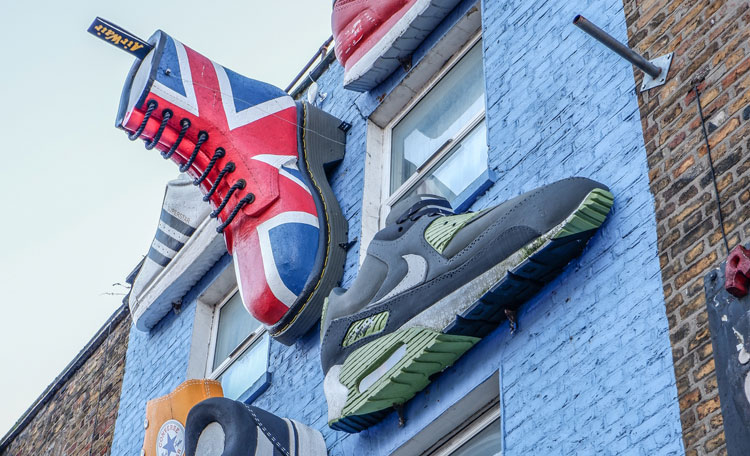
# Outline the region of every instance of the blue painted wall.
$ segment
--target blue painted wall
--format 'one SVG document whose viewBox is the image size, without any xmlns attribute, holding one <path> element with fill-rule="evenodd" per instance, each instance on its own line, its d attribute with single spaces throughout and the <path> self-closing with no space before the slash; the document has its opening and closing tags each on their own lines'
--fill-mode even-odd
<svg viewBox="0 0 750 456">
<path fill-rule="evenodd" d="M 111 455 L 140 455 L 145 434 L 144 423 L 147 400 L 167 394 L 185 380 L 196 308 L 196 299 L 227 266 L 232 267 L 230 257 L 226 254 L 198 283 L 185 297 L 179 313 L 171 312 L 165 317 L 149 332 L 143 332 L 131 326 L 118 414 L 115 426 Z"/>
<path fill-rule="evenodd" d="M 405 406 L 407 425 L 399 429 L 394 413 L 374 428 L 353 436 L 327 428 L 317 328 L 291 348 L 271 342 L 272 385 L 254 404 L 277 414 L 304 422 L 322 431 L 332 455 L 387 454 L 396 449 L 472 389 L 499 370 L 501 378 L 505 455 L 554 454 L 683 454 L 679 411 L 657 253 L 653 203 L 648 184 L 646 159 L 631 67 L 570 24 L 578 12 L 626 42 L 626 29 L 622 3 L 618 0 L 578 2 L 507 0 L 483 0 L 482 5 L 490 164 L 499 181 L 474 204 L 474 209 L 487 207 L 533 188 L 571 175 L 587 176 L 608 184 L 617 198 L 609 221 L 564 273 L 525 306 L 520 314 L 520 330 L 512 337 L 504 324 Z M 149 335 L 132 330 L 112 455 L 137 455 L 142 443 L 145 401 L 168 392 L 184 379 L 195 304 L 189 300 L 179 315 L 170 314 Z M 349 240 L 360 237 L 366 119 L 377 106 L 377 97 L 393 88 L 405 75 L 401 69 L 372 93 L 360 94 L 342 89 L 343 69 L 336 63 L 319 80 L 320 92 L 329 94 L 320 107 L 353 125 L 348 135 L 346 158 L 333 177 L 333 187 L 350 227 Z M 473 2 L 465 1 L 413 56 L 417 62 L 445 31 Z M 349 250 L 343 284 L 348 286 L 357 274 L 358 245 Z M 210 281 L 208 277 L 190 293 L 194 297 Z"/>
</svg>

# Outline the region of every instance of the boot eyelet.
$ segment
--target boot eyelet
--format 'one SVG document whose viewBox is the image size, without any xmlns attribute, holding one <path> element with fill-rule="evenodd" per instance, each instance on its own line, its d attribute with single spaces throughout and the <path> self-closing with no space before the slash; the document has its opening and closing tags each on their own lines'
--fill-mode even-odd
<svg viewBox="0 0 750 456">
<path fill-rule="evenodd" d="M 226 228 L 233 220 L 239 212 L 245 205 L 250 204 L 254 201 L 255 197 L 253 193 L 249 193 L 241 199 L 224 222 L 220 226 L 216 228 L 217 233 L 222 233 Z"/>
<path fill-rule="evenodd" d="M 205 180 L 217 161 L 225 156 L 225 150 L 220 147 L 215 150 L 214 154 L 205 169 L 201 176 L 193 181 L 193 185 L 199 185 Z"/>
<path fill-rule="evenodd" d="M 146 126 L 148 121 L 150 118 L 153 112 L 158 106 L 158 102 L 152 99 L 147 102 L 147 109 L 145 113 L 142 121 L 140 125 L 136 131 L 132 134 L 128 135 L 128 138 L 133 141 L 139 138 Z"/>
<path fill-rule="evenodd" d="M 235 166 L 234 162 L 229 161 L 219 173 L 216 179 L 214 180 L 213 184 L 209 190 L 203 197 L 203 201 L 207 201 L 211 198 L 218 188 L 218 187 L 225 175 L 234 171 L 235 170 Z"/>
<path fill-rule="evenodd" d="M 200 148 L 204 142 L 208 140 L 208 133 L 201 130 L 198 135 L 197 141 L 195 145 L 194 149 L 191 155 L 187 161 L 179 168 L 180 172 L 186 172 L 192 165 L 197 157 Z"/>
<path fill-rule="evenodd" d="M 245 179 L 239 179 L 236 183 L 232 185 L 227 193 L 217 208 L 209 214 L 211 218 L 216 218 L 221 212 L 227 204 L 235 191 L 240 190 L 245 188 L 246 184 Z"/>
<path fill-rule="evenodd" d="M 190 128 L 191 124 L 190 119 L 184 118 L 180 120 L 181 129 L 177 139 L 167 152 L 162 152 L 161 156 L 165 159 L 169 159 L 174 153 L 177 149 L 179 145 L 182 141 L 188 129 Z"/>
<path fill-rule="evenodd" d="M 166 109 L 162 111 L 162 120 L 159 128 L 151 140 L 145 143 L 145 149 L 149 150 L 153 149 L 158 143 L 169 120 L 173 117 L 173 113 L 170 109 Z"/>
</svg>

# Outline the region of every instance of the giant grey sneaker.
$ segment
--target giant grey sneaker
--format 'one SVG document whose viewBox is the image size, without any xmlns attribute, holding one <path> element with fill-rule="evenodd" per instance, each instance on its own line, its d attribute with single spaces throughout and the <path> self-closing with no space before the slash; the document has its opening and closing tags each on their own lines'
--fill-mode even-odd
<svg viewBox="0 0 750 456">
<path fill-rule="evenodd" d="M 394 206 L 386 221 L 386 227 L 377 233 L 370 245 L 357 277 L 349 290 L 333 289 L 324 307 L 322 325 L 321 361 L 325 376 L 324 387 L 329 409 L 329 425 L 336 430 L 358 432 L 378 422 L 395 407 L 406 402 L 429 383 L 430 376 L 443 370 L 489 333 L 560 272 L 569 261 L 580 254 L 588 240 L 605 220 L 613 203 L 613 197 L 606 186 L 585 178 L 570 178 L 533 190 L 487 210 L 475 213 L 453 214 L 447 201 L 436 196 L 417 195 Z"/>
</svg>

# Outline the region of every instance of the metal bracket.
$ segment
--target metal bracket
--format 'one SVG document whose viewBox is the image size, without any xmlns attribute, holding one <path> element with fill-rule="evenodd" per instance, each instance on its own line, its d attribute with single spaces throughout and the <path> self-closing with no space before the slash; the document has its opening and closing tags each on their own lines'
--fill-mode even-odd
<svg viewBox="0 0 750 456">
<path fill-rule="evenodd" d="M 572 23 L 585 32 L 644 72 L 644 79 L 641 88 L 641 92 L 663 85 L 666 81 L 673 56 L 673 52 L 650 61 L 620 42 L 611 35 L 606 32 L 580 15 L 576 15 Z"/>
<path fill-rule="evenodd" d="M 644 72 L 644 76 L 640 91 L 643 92 L 656 87 L 663 85 L 666 81 L 673 58 L 674 53 L 670 53 L 649 61 L 654 65 L 658 67 L 661 71 L 656 78 L 652 78 L 649 74 Z"/>
<path fill-rule="evenodd" d="M 406 423 L 406 418 L 404 412 L 404 405 L 402 404 L 395 404 L 394 407 L 397 413 L 398 417 L 398 426 L 400 427 L 404 427 Z"/>
<path fill-rule="evenodd" d="M 505 309 L 505 313 L 506 317 L 509 321 L 509 327 L 511 336 L 512 335 L 518 330 L 517 312 L 509 309 Z"/>
</svg>

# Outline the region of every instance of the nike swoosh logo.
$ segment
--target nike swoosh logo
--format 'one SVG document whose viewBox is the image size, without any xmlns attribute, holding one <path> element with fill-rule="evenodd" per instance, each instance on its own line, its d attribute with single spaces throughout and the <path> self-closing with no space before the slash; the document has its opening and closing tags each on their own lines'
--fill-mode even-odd
<svg viewBox="0 0 750 456">
<path fill-rule="evenodd" d="M 408 268 L 406 275 L 401 280 L 393 289 L 374 304 L 379 304 L 389 299 L 394 296 L 418 285 L 424 282 L 427 272 L 427 262 L 422 256 L 411 254 L 401 256 L 406 261 Z"/>
</svg>

